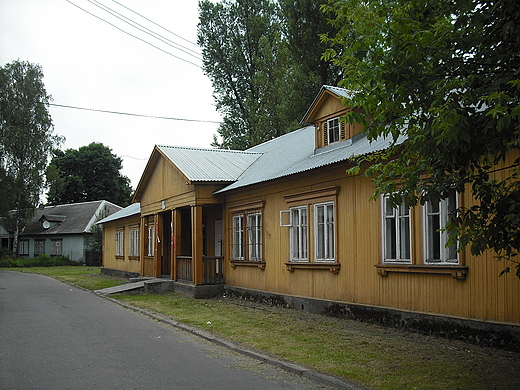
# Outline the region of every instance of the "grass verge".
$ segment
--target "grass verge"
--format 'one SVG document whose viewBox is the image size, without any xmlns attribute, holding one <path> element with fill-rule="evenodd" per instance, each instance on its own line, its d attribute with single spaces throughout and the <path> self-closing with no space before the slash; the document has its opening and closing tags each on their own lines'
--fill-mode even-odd
<svg viewBox="0 0 520 390">
<path fill-rule="evenodd" d="M 518 389 L 520 382 L 520 354 L 493 349 L 477 347 L 466 343 L 411 333 L 374 325 L 310 314 L 295 310 L 269 306 L 227 298 L 196 300 L 179 294 L 171 293 L 160 295 L 122 295 L 115 298 L 128 304 L 159 313 L 183 323 L 193 325 L 229 340 L 329 374 L 355 381 L 372 389 Z"/>
<path fill-rule="evenodd" d="M 210 299 L 195 299 L 178 294 L 171 293 L 158 295 L 143 294 L 137 295 L 119 295 L 113 297 L 125 303 L 151 311 L 210 332 L 233 342 L 333 375 L 355 381 L 371 389 L 476 389 L 480 390 L 497 389 L 520 389 L 520 354 L 489 348 L 483 348 L 462 342 L 412 333 L 375 325 L 311 314 L 295 310 L 269 306 L 225 297 Z M 40 273 L 75 284 L 84 288 L 94 290 L 121 284 L 124 280 L 101 275 L 99 267 L 53 267 L 41 268 L 15 269 L 15 271 Z"/>
<path fill-rule="evenodd" d="M 90 290 L 96 290 L 106 288 L 123 284 L 128 282 L 128 280 L 119 278 L 112 277 L 100 274 L 100 267 L 70 266 L 65 266 L 61 267 L 43 267 L 21 268 L 14 268 L 9 270 L 15 271 L 40 274 L 49 276 L 78 286 Z"/>
</svg>

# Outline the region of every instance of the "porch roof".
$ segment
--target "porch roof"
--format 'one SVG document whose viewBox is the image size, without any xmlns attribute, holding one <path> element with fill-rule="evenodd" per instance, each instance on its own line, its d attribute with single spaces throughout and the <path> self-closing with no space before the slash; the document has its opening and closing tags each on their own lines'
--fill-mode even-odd
<svg viewBox="0 0 520 390">
<path fill-rule="evenodd" d="M 96 224 L 101 224 L 112 221 L 121 219 L 135 215 L 141 214 L 140 213 L 140 203 L 134 203 L 116 212 L 97 222 Z"/>
<path fill-rule="evenodd" d="M 231 182 L 236 181 L 241 174 L 262 155 L 254 151 L 241 151 L 217 149 L 208 149 L 187 147 L 156 145 L 157 149 L 174 164 L 183 174 L 189 180 L 195 182 Z"/>
</svg>

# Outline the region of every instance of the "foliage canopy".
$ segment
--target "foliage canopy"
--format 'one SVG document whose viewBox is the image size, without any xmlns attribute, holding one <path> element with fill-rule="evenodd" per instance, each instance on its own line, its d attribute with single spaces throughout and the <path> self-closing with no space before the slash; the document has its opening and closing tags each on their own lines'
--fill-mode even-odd
<svg viewBox="0 0 520 390">
<path fill-rule="evenodd" d="M 410 204 L 445 198 L 449 190 L 454 188 L 461 192 L 470 187 L 478 203 L 470 207 L 461 207 L 452 216 L 448 229 L 453 239 L 459 239 L 462 247 L 470 243 L 472 253 L 477 255 L 488 249 L 494 250 L 499 258 L 516 262 L 518 277 L 520 273 L 517 255 L 520 248 L 520 139 L 520 2 L 513 0 L 440 0 L 435 2 L 427 0 L 330 0 L 321 9 L 336 16 L 331 22 L 339 31 L 335 36 L 322 36 L 332 47 L 325 52 L 324 58 L 343 68 L 344 77 L 340 85 L 354 92 L 344 103 L 354 108 L 344 119 L 364 123 L 369 138 L 406 136 L 407 140 L 401 145 L 396 144 L 385 153 L 360 159 L 354 172 L 359 171 L 362 163 L 368 159 L 377 161 L 365 173 L 374 178 L 377 190 L 374 197 L 384 194 L 391 195 L 396 204 L 404 194 Z M 498 168 L 506 161 L 511 161 L 505 168 Z M 503 272 L 511 271 L 508 264 Z"/>
<path fill-rule="evenodd" d="M 243 150 L 284 134 L 299 127 L 301 118 L 322 84 L 337 83 L 340 73 L 331 71 L 335 66 L 320 59 L 320 54 L 326 47 L 319 39 L 319 32 L 324 33 L 333 29 L 319 9 L 319 0 L 261 0 L 257 1 L 239 0 L 224 0 L 217 2 L 202 0 L 199 4 L 198 42 L 203 51 L 204 71 L 212 81 L 216 107 L 223 115 L 223 121 L 218 130 L 223 142 L 214 140 L 214 146 Z"/>
<path fill-rule="evenodd" d="M 49 185 L 48 204 L 59 204 L 101 200 L 106 200 L 124 207 L 130 203 L 131 191 L 130 182 L 128 178 L 120 173 L 122 166 L 122 159 L 113 154 L 110 148 L 100 143 L 93 142 L 87 146 L 83 146 L 78 149 L 68 149 L 64 152 L 59 150 L 54 151 L 54 156 L 47 172 L 47 180 Z"/>
</svg>

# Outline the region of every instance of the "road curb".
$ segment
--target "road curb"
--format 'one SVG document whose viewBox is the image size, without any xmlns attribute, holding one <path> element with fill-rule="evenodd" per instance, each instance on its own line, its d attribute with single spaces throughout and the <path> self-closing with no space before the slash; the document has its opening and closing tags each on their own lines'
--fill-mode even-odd
<svg viewBox="0 0 520 390">
<path fill-rule="evenodd" d="M 245 348 L 207 332 L 176 321 L 127 304 L 102 294 L 95 294 L 125 308 L 136 312 L 146 316 L 164 324 L 171 326 L 194 335 L 215 344 L 270 365 L 306 378 L 323 385 L 330 386 L 338 389 L 351 390 L 368 390 L 356 384 L 348 382 L 330 375 L 324 374 L 296 364 L 278 359 L 262 353 Z"/>
</svg>

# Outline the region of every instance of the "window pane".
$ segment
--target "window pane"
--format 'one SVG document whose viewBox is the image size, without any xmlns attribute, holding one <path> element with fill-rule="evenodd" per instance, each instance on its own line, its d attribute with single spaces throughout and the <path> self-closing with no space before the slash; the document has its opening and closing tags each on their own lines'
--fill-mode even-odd
<svg viewBox="0 0 520 390">
<path fill-rule="evenodd" d="M 248 231 L 249 253 L 249 260 L 261 260 L 261 214 L 257 213 L 248 215 Z"/>
<path fill-rule="evenodd" d="M 397 259 L 397 250 L 396 246 L 397 238 L 395 219 L 393 218 L 385 218 L 385 242 L 386 246 L 385 251 L 385 259 Z"/>
<path fill-rule="evenodd" d="M 441 260 L 441 234 L 439 230 L 440 228 L 440 217 L 438 214 L 428 215 L 428 260 Z"/>
<path fill-rule="evenodd" d="M 332 205 L 327 205 L 327 223 L 333 223 L 334 221 L 334 210 Z"/>
<path fill-rule="evenodd" d="M 410 226 L 408 217 L 400 218 L 400 254 L 399 258 L 403 260 L 407 259 L 411 259 L 410 250 Z"/>
<path fill-rule="evenodd" d="M 334 225 L 330 222 L 327 226 L 327 252 L 325 257 L 328 259 L 333 259 L 334 257 Z"/>
<path fill-rule="evenodd" d="M 307 235 L 308 229 L 306 225 L 302 226 L 300 236 L 300 246 L 301 248 L 300 259 L 303 259 L 307 260 L 308 258 L 308 233 Z"/>
<path fill-rule="evenodd" d="M 324 241 L 325 237 L 324 226 L 325 225 L 321 224 L 317 226 L 317 255 L 317 259 L 324 259 L 325 257 L 325 250 Z"/>
<path fill-rule="evenodd" d="M 387 197 L 386 197 L 384 202 L 385 214 L 387 216 L 394 216 L 395 214 L 395 209 L 392 205 L 389 198 Z"/>
<path fill-rule="evenodd" d="M 440 203 L 428 202 L 427 203 L 428 213 L 438 213 L 440 210 Z"/>
<path fill-rule="evenodd" d="M 315 215 L 316 219 L 315 228 L 315 240 L 316 244 L 315 255 L 315 260 L 334 260 L 334 207 L 333 203 L 327 203 L 325 204 L 320 204 L 315 206 Z"/>
<path fill-rule="evenodd" d="M 316 207 L 317 215 L 317 220 L 318 224 L 323 224 L 324 222 L 325 215 L 324 212 L 324 207 L 322 206 L 318 206 Z"/>
<path fill-rule="evenodd" d="M 244 246 L 243 248 L 244 243 L 243 220 L 243 216 L 242 215 L 238 216 L 234 216 L 233 219 L 233 258 L 235 259 L 242 260 L 244 257 Z"/>
<path fill-rule="evenodd" d="M 339 118 L 335 118 L 328 121 L 328 143 L 330 144 L 336 142 L 338 142 L 340 137 L 339 138 L 340 129 L 339 122 Z"/>
</svg>

